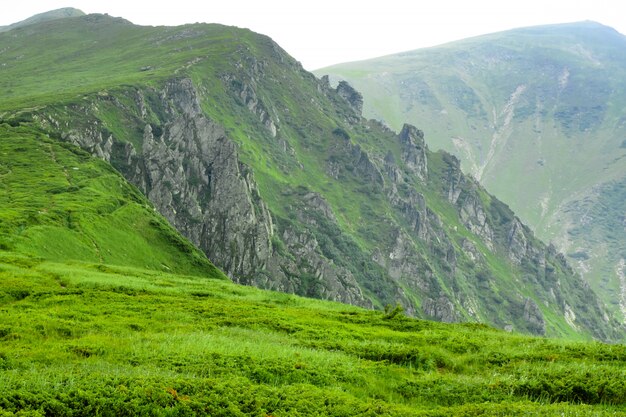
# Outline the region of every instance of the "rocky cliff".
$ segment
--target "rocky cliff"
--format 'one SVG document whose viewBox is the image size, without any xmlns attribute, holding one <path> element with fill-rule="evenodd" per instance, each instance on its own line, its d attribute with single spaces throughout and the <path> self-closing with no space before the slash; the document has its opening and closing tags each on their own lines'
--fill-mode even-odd
<svg viewBox="0 0 626 417">
<path fill-rule="evenodd" d="M 492 193 L 511 206 L 522 220 L 534 230 L 540 238 L 554 243 L 617 315 L 626 318 L 621 298 L 626 291 L 618 271 L 626 245 L 626 234 L 620 224 L 626 200 L 619 187 L 626 182 L 626 112 L 626 92 L 623 81 L 626 76 L 626 37 L 613 29 L 594 22 L 573 23 L 522 28 L 459 41 L 447 45 L 335 66 L 317 71 L 335 81 L 349 82 L 364 95 L 364 116 L 381 119 L 397 130 L 407 121 L 424 128 L 430 148 L 447 150 L 459 156 L 465 171 L 476 178 Z M 512 239 L 523 246 L 518 233 L 512 232 Z"/>
<path fill-rule="evenodd" d="M 205 25 L 195 25 L 152 35 L 148 39 L 173 51 L 171 42 L 196 42 L 179 67 L 156 81 L 137 81 L 89 91 L 61 102 L 50 102 L 38 108 L 12 111 L 8 117 L 31 121 L 61 140 L 70 142 L 109 162 L 150 199 L 158 210 L 234 280 L 246 284 L 371 307 L 400 303 L 410 315 L 446 321 L 477 320 L 505 328 L 541 334 L 591 334 L 604 340 L 614 337 L 614 325 L 595 296 L 554 250 L 539 242 L 506 205 L 486 193 L 478 183 L 461 172 L 458 160 L 449 154 L 429 152 L 420 129 L 406 124 L 398 134 L 361 116 L 362 96 L 345 83 L 335 89 L 308 73 L 270 39 L 250 32 Z M 104 24 L 102 19 L 75 20 L 87 28 Z M 134 30 L 137 40 L 144 29 L 124 24 L 124 30 Z M 123 23 L 104 20 L 113 28 Z M 146 72 L 143 64 L 134 71 Z"/>
</svg>

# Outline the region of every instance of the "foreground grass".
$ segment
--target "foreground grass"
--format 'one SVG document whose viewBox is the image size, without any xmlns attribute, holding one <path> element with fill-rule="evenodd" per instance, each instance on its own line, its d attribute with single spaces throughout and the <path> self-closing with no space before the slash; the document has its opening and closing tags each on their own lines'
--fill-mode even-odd
<svg viewBox="0 0 626 417">
<path fill-rule="evenodd" d="M 308 299 L 243 287 L 221 280 L 106 265 L 53 263 L 0 251 L 0 416 L 81 415 L 144 415 L 283 416 L 316 415 L 340 416 L 555 415 L 622 415 L 626 408 L 626 347 L 619 345 L 587 344 L 526 337 L 497 331 L 481 325 L 446 325 Z"/>
</svg>

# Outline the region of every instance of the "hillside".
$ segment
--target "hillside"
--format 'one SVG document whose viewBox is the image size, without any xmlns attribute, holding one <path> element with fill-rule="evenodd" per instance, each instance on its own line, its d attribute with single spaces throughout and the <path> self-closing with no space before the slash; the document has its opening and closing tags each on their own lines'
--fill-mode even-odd
<svg viewBox="0 0 626 417">
<path fill-rule="evenodd" d="M 52 20 L 60 19 L 69 17 L 82 16 L 85 14 L 81 11 L 73 8 L 62 8 L 60 9 L 54 10 L 38 14 L 19 22 L 17 22 L 7 26 L 0 26 L 0 32 L 8 31 L 14 29 L 34 24 L 41 23 Z"/>
<path fill-rule="evenodd" d="M 335 89 L 311 75 L 269 38 L 238 28 L 200 24 L 177 27 L 142 27 L 104 15 L 87 15 L 18 28 L 0 36 L 0 119 L 47 132 L 51 136 L 78 146 L 110 164 L 149 198 L 156 209 L 236 282 L 368 307 L 402 304 L 409 315 L 445 321 L 479 321 L 510 330 L 551 335 L 616 340 L 622 337 L 596 296 L 553 248 L 542 244 L 508 207 L 488 194 L 477 182 L 462 174 L 458 160 L 446 153 L 428 151 L 422 131 L 406 124 L 399 134 L 360 116 L 360 95 L 345 84 Z"/>
<path fill-rule="evenodd" d="M 36 259 L 45 259 L 57 261 L 78 261 L 96 264 L 102 263 L 203 276 L 220 277 L 224 276 L 207 260 L 205 255 L 179 234 L 155 210 L 142 194 L 108 165 L 75 146 L 59 142 L 32 128 L 0 124 L 0 239 L 0 250 Z"/>
<path fill-rule="evenodd" d="M 445 45 L 359 62 L 343 64 L 317 71 L 319 75 L 330 74 L 333 80 L 347 80 L 364 95 L 364 114 L 382 120 L 397 130 L 407 121 L 424 128 L 428 144 L 435 149 L 443 149 L 460 157 L 464 171 L 474 176 L 491 192 L 509 205 L 544 241 L 552 241 L 610 306 L 623 317 L 626 313 L 626 281 L 623 274 L 626 251 L 625 205 L 626 163 L 626 88 L 623 81 L 626 76 L 626 38 L 612 29 L 592 22 L 525 28 L 465 40 Z"/>
<path fill-rule="evenodd" d="M 578 343 L 515 335 L 474 324 L 446 324 L 409 319 L 394 310 L 384 313 L 240 286 L 224 281 L 132 268 L 54 263 L 0 252 L 0 416 L 109 416 L 132 415 L 177 416 L 201 415 L 222 416 L 478 416 L 619 416 L 626 410 L 625 346 L 594 343 Z"/>
</svg>

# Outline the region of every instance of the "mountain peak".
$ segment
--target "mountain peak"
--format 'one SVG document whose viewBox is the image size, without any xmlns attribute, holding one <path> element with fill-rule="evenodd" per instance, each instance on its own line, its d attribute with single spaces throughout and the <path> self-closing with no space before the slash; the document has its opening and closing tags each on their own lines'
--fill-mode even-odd
<svg viewBox="0 0 626 417">
<path fill-rule="evenodd" d="M 33 24 L 54 20 L 66 18 L 71 17 L 83 16 L 86 14 L 78 9 L 73 8 L 69 7 L 66 7 L 37 14 L 19 22 L 14 23 L 10 25 L 0 27 L 0 32 L 8 31 L 17 28 Z"/>
</svg>

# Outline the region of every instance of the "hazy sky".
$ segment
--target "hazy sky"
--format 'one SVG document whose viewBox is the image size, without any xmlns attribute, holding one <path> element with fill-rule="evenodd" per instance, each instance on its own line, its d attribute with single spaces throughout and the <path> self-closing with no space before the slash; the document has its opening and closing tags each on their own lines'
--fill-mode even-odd
<svg viewBox="0 0 626 417">
<path fill-rule="evenodd" d="M 75 7 L 87 13 L 105 13 L 126 18 L 134 23 L 144 25 L 173 25 L 198 22 L 218 23 L 246 27 L 271 37 L 310 70 L 337 63 L 368 58 L 435 45 L 472 36 L 525 26 L 586 20 L 594 20 L 626 33 L 626 4 L 619 0 L 443 0 L 416 1 L 412 0 L 309 0 L 305 2 L 294 0 L 173 0 L 166 1 L 100 0 L 21 0 L 11 3 L 11 7 L 4 7 L 0 16 L 0 26 L 16 22 L 38 13 L 62 7 Z"/>
</svg>

